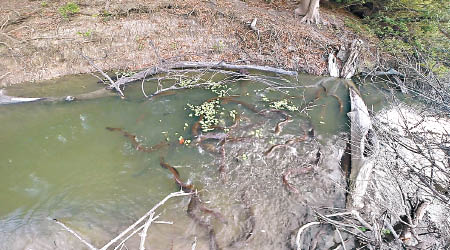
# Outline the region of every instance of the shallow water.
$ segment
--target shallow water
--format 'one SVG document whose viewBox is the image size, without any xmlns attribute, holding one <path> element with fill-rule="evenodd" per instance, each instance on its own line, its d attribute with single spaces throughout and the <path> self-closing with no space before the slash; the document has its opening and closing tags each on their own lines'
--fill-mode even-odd
<svg viewBox="0 0 450 250">
<path fill-rule="evenodd" d="M 198 118 L 190 116 L 186 103 L 197 105 L 214 96 L 210 90 L 198 89 L 179 90 L 176 95 L 156 97 L 149 101 L 142 96 L 140 83 L 126 88 L 126 99 L 108 97 L 85 101 L 45 103 L 34 103 L 0 106 L 0 122 L 2 129 L 0 138 L 0 249 L 83 249 L 83 244 L 47 218 L 56 218 L 78 232 L 95 246 L 100 247 L 141 216 L 166 195 L 177 190 L 171 174 L 159 165 L 160 157 L 178 170 L 183 180 L 192 182 L 201 190 L 201 194 L 211 207 L 222 213 L 229 223 L 210 219 L 218 235 L 218 243 L 224 249 L 269 249 L 287 247 L 287 234 L 303 222 L 286 210 L 284 214 L 274 213 L 307 204 L 342 206 L 343 198 L 330 190 L 343 181 L 338 163 L 343 151 L 342 138 L 349 129 L 345 113 L 349 110 L 347 85 L 339 79 L 302 76 L 295 78 L 280 78 L 269 76 L 259 76 L 263 79 L 293 86 L 283 94 L 269 89 L 258 81 L 237 81 L 229 85 L 228 95 L 240 95 L 238 99 L 254 105 L 260 110 L 269 108 L 268 102 L 261 100 L 264 96 L 271 100 L 288 99 L 304 112 L 288 112 L 292 119 L 277 136 L 272 132 L 281 118 L 276 116 L 262 117 L 235 103 L 223 104 L 225 114 L 234 109 L 244 119 L 241 126 L 232 132 L 235 136 L 248 137 L 249 141 L 227 144 L 225 156 L 208 152 L 193 144 L 187 146 L 178 144 L 178 138 L 193 139 L 191 128 Z M 174 225 L 153 225 L 149 231 L 149 243 L 153 249 L 190 249 L 193 239 L 198 237 L 197 249 L 208 249 L 208 238 L 205 231 L 185 214 L 189 198 L 175 198 L 164 206 L 160 220 L 173 221 Z M 28 96 L 71 95 L 91 91 L 100 87 L 95 78 L 86 76 L 73 76 L 24 88 L 17 86 L 7 91 L 9 95 Z M 304 194 L 301 199 L 287 191 L 280 178 L 283 171 L 305 160 L 301 155 L 312 158 L 319 147 L 326 155 L 315 172 L 299 190 Z M 120 133 L 108 131 L 104 127 L 119 127 L 137 136 L 142 145 L 149 146 L 168 140 L 170 146 L 151 153 L 138 152 L 129 140 Z M 313 128 L 316 136 L 305 142 L 276 152 L 267 159 L 260 156 L 271 146 L 302 135 Z M 249 223 L 260 232 L 269 232 L 272 236 L 254 236 L 243 240 L 239 235 L 248 233 Z M 264 222 L 260 219 L 271 215 L 275 221 L 285 221 L 280 225 L 273 225 L 275 231 L 262 227 L 271 221 Z M 155 90 L 155 83 L 151 81 L 145 85 L 147 94 Z M 218 167 L 225 160 L 227 167 L 221 174 Z M 137 240 L 126 245 L 131 249 L 137 248 Z M 324 198 L 317 198 L 314 192 L 321 192 Z M 329 180 L 330 186 L 322 185 L 325 179 Z M 277 243 L 277 233 L 284 234 Z M 281 202 L 286 202 L 285 206 L 280 210 Z M 248 188 L 254 188 L 254 194 Z"/>
</svg>

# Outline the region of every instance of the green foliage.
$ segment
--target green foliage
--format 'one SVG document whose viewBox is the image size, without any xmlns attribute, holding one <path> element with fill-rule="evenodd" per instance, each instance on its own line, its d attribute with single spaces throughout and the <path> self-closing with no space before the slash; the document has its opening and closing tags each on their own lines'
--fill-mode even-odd
<svg viewBox="0 0 450 250">
<path fill-rule="evenodd" d="M 80 12 L 80 8 L 78 4 L 73 2 L 70 2 L 60 7 L 59 10 L 60 13 L 64 18 L 68 18 L 69 16 Z"/>
<path fill-rule="evenodd" d="M 377 37 L 381 39 L 382 43 L 381 48 L 390 53 L 395 54 L 405 54 L 414 55 L 417 53 L 426 54 L 433 58 L 432 64 L 435 70 L 442 71 L 449 67 L 442 63 L 448 59 L 450 45 L 450 41 L 447 37 L 450 29 L 450 1 L 446 0 L 334 0 L 346 6 L 350 6 L 354 5 L 358 6 L 362 9 L 372 8 L 372 15 L 366 16 L 363 21 Z M 361 26 L 351 20 L 346 20 L 345 24 L 359 34 L 364 31 Z"/>
<path fill-rule="evenodd" d="M 214 46 L 213 44 L 213 50 L 218 53 L 223 52 L 223 51 L 225 48 L 225 43 L 224 45 L 223 41 L 221 41 L 217 42 Z"/>
<path fill-rule="evenodd" d="M 387 229 L 383 229 L 382 231 L 382 235 L 386 236 L 387 235 L 391 234 L 391 231 Z"/>
<path fill-rule="evenodd" d="M 79 35 L 83 37 L 87 38 L 92 36 L 92 30 L 87 30 L 89 31 L 81 32 L 79 31 L 78 30 L 77 35 Z"/>
<path fill-rule="evenodd" d="M 43 8 L 48 7 L 48 2 L 46 1 L 42 1 L 41 3 L 41 7 L 45 7 Z"/>
<path fill-rule="evenodd" d="M 371 28 L 368 25 L 361 22 L 355 21 L 349 18 L 345 18 L 344 22 L 345 26 L 346 26 L 351 29 L 356 33 L 359 34 L 363 34 L 369 36 L 373 36 L 373 32 Z"/>
<path fill-rule="evenodd" d="M 206 132 L 214 130 L 213 126 L 217 125 L 219 122 L 218 115 L 219 113 L 220 103 L 218 99 L 213 100 L 204 102 L 200 105 L 193 105 L 188 103 L 187 105 L 191 111 L 193 111 L 195 116 L 198 117 L 202 116 L 203 118 L 200 122 L 201 127 L 203 132 Z"/>
</svg>

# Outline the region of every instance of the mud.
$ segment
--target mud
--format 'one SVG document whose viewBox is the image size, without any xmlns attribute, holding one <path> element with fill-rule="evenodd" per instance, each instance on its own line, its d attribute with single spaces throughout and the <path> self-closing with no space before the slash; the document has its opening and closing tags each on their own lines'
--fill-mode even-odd
<svg viewBox="0 0 450 250">
<path fill-rule="evenodd" d="M 126 73 L 170 61 L 222 61 L 246 64 L 266 65 L 305 72 L 316 75 L 328 75 L 327 60 L 328 51 L 348 46 L 354 38 L 360 38 L 366 41 L 365 52 L 369 52 L 370 39 L 355 33 L 343 23 L 347 17 L 354 18 L 343 10 L 321 7 L 322 18 L 329 24 L 320 26 L 300 24 L 300 18 L 294 17 L 293 12 L 296 6 L 294 1 L 275 1 L 271 4 L 264 0 L 243 1 L 235 0 L 229 1 L 159 0 L 155 1 L 131 0 L 120 1 L 84 0 L 77 1 L 81 11 L 65 18 L 58 10 L 67 2 L 63 1 L 44 1 L 10 0 L 3 1 L 0 7 L 0 87 L 23 82 L 33 82 L 60 76 L 95 71 L 82 57 L 80 52 L 92 59 L 103 70 L 115 69 Z M 367 67 L 372 59 L 369 53 L 362 53 L 367 57 L 362 60 L 361 67 Z M 256 26 L 258 32 L 252 31 L 249 25 L 254 18 L 258 19 Z"/>
</svg>

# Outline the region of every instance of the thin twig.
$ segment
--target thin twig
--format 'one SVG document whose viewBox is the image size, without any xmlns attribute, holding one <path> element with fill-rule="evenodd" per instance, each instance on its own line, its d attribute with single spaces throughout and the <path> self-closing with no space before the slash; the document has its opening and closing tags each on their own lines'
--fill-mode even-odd
<svg viewBox="0 0 450 250">
<path fill-rule="evenodd" d="M 342 246 L 344 250 L 346 250 L 346 248 L 345 243 L 341 234 L 338 228 L 336 228 L 336 230 L 338 234 L 341 241 Z"/>
<path fill-rule="evenodd" d="M 110 246 L 116 242 L 121 238 L 124 236 L 133 229 L 146 218 L 152 214 L 158 208 L 162 205 L 168 200 L 174 197 L 185 196 L 191 195 L 191 193 L 186 193 L 182 191 L 178 191 L 170 194 L 167 196 L 157 204 L 143 216 L 125 230 L 122 232 L 116 237 L 102 247 L 101 250 L 106 250 Z"/>
<path fill-rule="evenodd" d="M 155 218 L 154 215 L 154 211 L 153 213 L 149 215 L 149 217 L 147 221 L 144 225 L 144 227 L 141 233 L 140 234 L 141 237 L 140 246 L 139 250 L 145 250 L 145 242 L 147 234 L 148 229 L 152 222 L 158 218 L 159 216 L 158 214 Z"/>
<path fill-rule="evenodd" d="M 122 91 L 118 85 L 101 69 L 89 58 L 83 54 L 81 50 L 80 49 L 79 53 L 84 59 L 88 61 L 88 63 L 98 71 L 111 83 L 110 86 L 111 87 L 115 89 L 123 97 L 124 95 Z"/>
<path fill-rule="evenodd" d="M 61 222 L 56 219 L 48 218 L 48 219 L 53 221 L 75 236 L 77 238 L 90 249 L 92 250 L 96 250 L 98 249 L 93 246 L 74 231 Z"/>
<path fill-rule="evenodd" d="M 301 250 L 302 248 L 301 249 L 302 244 L 301 239 L 301 234 L 308 228 L 314 225 L 319 225 L 322 223 L 320 222 L 310 222 L 300 227 L 300 228 L 297 233 L 296 238 L 296 240 L 297 250 Z"/>
</svg>

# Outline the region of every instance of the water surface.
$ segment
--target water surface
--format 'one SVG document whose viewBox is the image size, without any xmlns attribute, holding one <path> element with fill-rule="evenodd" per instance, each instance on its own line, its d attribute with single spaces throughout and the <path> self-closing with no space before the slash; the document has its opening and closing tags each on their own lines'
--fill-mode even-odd
<svg viewBox="0 0 450 250">
<path fill-rule="evenodd" d="M 349 109 L 347 84 L 340 79 L 305 76 L 290 78 L 259 75 L 263 79 L 277 82 L 289 87 L 280 92 L 269 88 L 262 82 L 237 80 L 227 86 L 227 95 L 240 95 L 234 98 L 253 105 L 259 110 L 270 109 L 270 102 L 286 99 L 301 111 L 285 111 L 294 119 L 284 127 L 282 133 L 275 135 L 274 130 L 281 117 L 263 117 L 236 103 L 223 104 L 221 123 L 232 124 L 227 114 L 234 109 L 243 120 L 242 124 L 233 134 L 254 139 L 226 146 L 226 157 L 206 151 L 196 145 L 179 145 L 179 136 L 194 141 L 191 128 L 199 118 L 192 116 L 187 103 L 198 105 L 216 95 L 207 89 L 178 90 L 175 95 L 161 96 L 148 100 L 142 95 L 140 83 L 127 87 L 125 101 L 116 96 L 84 101 L 45 103 L 34 103 L 0 106 L 0 121 L 2 128 L 0 135 L 0 249 L 82 249 L 84 245 L 47 218 L 57 218 L 88 239 L 93 245 L 100 247 L 142 215 L 166 195 L 177 190 L 171 174 L 159 165 L 161 156 L 178 170 L 185 181 L 194 183 L 203 193 L 205 199 L 231 222 L 226 224 L 216 221 L 211 222 L 216 229 L 221 247 L 225 249 L 267 249 L 287 245 L 273 241 L 277 233 L 283 234 L 279 241 L 287 241 L 287 232 L 277 228 L 271 237 L 239 239 L 238 235 L 245 232 L 250 217 L 260 219 L 269 215 L 280 221 L 293 219 L 288 213 L 274 214 L 273 204 L 280 198 L 293 204 L 297 202 L 326 202 L 299 199 L 288 192 L 279 177 L 294 161 L 302 161 L 299 156 L 314 154 L 319 147 L 328 154 L 326 161 L 337 161 L 343 153 L 330 145 L 341 139 L 349 129 L 346 113 Z M 155 225 L 149 232 L 152 249 L 167 249 L 176 246 L 189 249 L 194 239 L 198 237 L 197 249 L 208 249 L 208 238 L 203 230 L 185 214 L 189 198 L 176 198 L 163 207 L 161 219 L 173 221 L 175 225 Z M 88 92 L 101 87 L 93 77 L 81 75 L 63 78 L 29 87 L 16 86 L 8 90 L 9 95 L 33 97 L 38 96 L 63 96 Z M 287 149 L 280 150 L 275 157 L 262 161 L 262 154 L 272 146 L 302 135 L 311 130 L 315 131 L 315 138 L 294 146 L 295 154 Z M 130 141 L 120 133 L 108 131 L 106 127 L 122 128 L 136 136 L 143 146 L 151 146 L 166 141 L 170 146 L 151 153 L 144 153 L 135 149 Z M 262 198 L 253 194 L 237 194 L 245 188 L 258 186 L 262 189 L 269 184 L 275 187 Z M 329 178 L 334 184 L 342 181 L 338 166 L 325 163 L 323 169 L 335 173 Z M 156 90 L 155 80 L 145 83 L 145 92 L 150 93 Z M 218 169 L 221 161 L 227 161 L 226 181 Z M 323 179 L 311 176 L 312 185 L 323 183 Z M 211 79 L 219 80 L 227 77 L 221 75 L 207 75 Z M 273 176 L 257 169 L 267 169 L 278 174 Z M 301 221 L 296 220 L 290 227 L 297 227 Z M 337 205 L 342 205 L 342 198 L 339 194 Z M 277 170 L 270 170 L 271 166 L 282 166 Z M 129 244 L 131 250 L 136 241 Z"/>
</svg>

